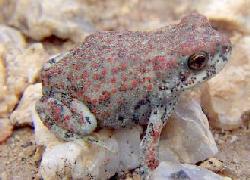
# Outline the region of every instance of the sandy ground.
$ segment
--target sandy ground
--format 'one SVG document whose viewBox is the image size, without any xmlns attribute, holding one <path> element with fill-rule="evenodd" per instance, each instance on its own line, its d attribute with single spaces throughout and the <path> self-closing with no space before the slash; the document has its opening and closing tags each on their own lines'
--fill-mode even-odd
<svg viewBox="0 0 250 180">
<path fill-rule="evenodd" d="M 228 168 L 229 171 L 226 174 L 228 173 L 228 176 L 235 177 L 234 179 L 249 180 L 250 178 L 250 153 L 249 155 L 250 149 L 250 131 L 249 127 L 248 129 L 244 127 L 244 128 L 231 132 L 215 132 L 214 136 L 218 135 L 217 143 L 220 151 L 219 152 L 216 156 L 216 158 L 222 161 L 224 166 Z"/>
<path fill-rule="evenodd" d="M 30 127 L 26 127 L 24 128 L 16 129 L 11 137 L 4 144 L 0 145 L 0 163 L 0 180 L 11 179 L 39 179 L 38 168 L 40 157 L 41 148 L 36 149 L 33 131 Z M 250 144 L 246 142 L 250 142 L 250 128 L 244 127 L 234 131 L 226 131 L 224 132 L 216 130 L 213 130 L 214 135 L 220 151 L 216 156 L 217 159 L 222 161 L 226 169 L 221 173 L 231 177 L 234 179 L 238 179 L 245 180 L 250 179 L 250 158 L 249 154 L 250 150 Z"/>
</svg>

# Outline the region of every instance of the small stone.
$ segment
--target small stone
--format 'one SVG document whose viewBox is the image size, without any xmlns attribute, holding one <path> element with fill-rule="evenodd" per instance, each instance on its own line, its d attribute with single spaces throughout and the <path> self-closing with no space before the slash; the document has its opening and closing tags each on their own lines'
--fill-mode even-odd
<svg viewBox="0 0 250 180">
<path fill-rule="evenodd" d="M 222 129 L 226 130 L 230 130 L 235 129 L 243 125 L 244 114 L 247 114 L 250 110 L 250 53 L 249 49 L 250 43 L 250 36 L 245 36 L 236 43 L 233 50 L 231 60 L 227 66 L 222 70 L 222 72 L 212 79 L 206 84 L 202 88 L 201 102 L 203 109 L 207 115 L 210 121 L 211 126 Z"/>
<path fill-rule="evenodd" d="M 237 136 L 232 136 L 230 142 L 231 143 L 233 143 L 239 139 L 239 137 Z"/>
<path fill-rule="evenodd" d="M 220 175 L 223 176 L 224 180 L 229 179 L 233 179 L 229 177 L 237 178 L 235 177 L 237 177 L 235 173 L 235 172 L 230 169 L 225 165 L 224 164 L 223 162 L 215 158 L 210 158 L 206 160 L 199 165 L 199 167 L 201 167 L 209 170 L 214 172 L 215 173 Z"/>
<path fill-rule="evenodd" d="M 159 166 L 154 172 L 151 178 L 153 180 L 164 180 L 168 179 L 185 180 L 195 180 L 193 179 L 206 180 L 210 179 L 213 180 L 223 180 L 223 177 L 220 176 L 206 169 L 198 167 L 194 165 L 186 164 L 175 164 L 171 162 L 163 161 L 165 162 L 161 162 Z"/>
<path fill-rule="evenodd" d="M 222 162 L 219 160 L 215 158 L 209 158 L 209 159 L 203 162 L 199 165 L 200 167 L 205 168 L 216 173 L 223 171 L 224 167 L 223 162 Z"/>
<path fill-rule="evenodd" d="M 12 134 L 13 130 L 13 126 L 11 124 L 9 119 L 7 118 L 0 118 L 0 133 L 1 131 L 0 136 L 0 143 L 4 141 Z"/>
<path fill-rule="evenodd" d="M 25 90 L 23 94 L 22 98 L 19 102 L 18 106 L 17 107 L 13 112 L 10 117 L 11 123 L 16 126 L 19 126 L 28 125 L 32 126 L 32 112 L 33 108 L 35 105 L 36 101 L 40 98 L 41 94 L 41 90 L 42 88 L 41 83 L 37 83 L 33 85 L 29 85 Z"/>
<path fill-rule="evenodd" d="M 37 166 L 39 164 L 42 159 L 42 156 L 45 150 L 45 147 L 42 145 L 37 145 L 35 153 L 33 159 L 34 157 L 34 160 Z"/>
</svg>

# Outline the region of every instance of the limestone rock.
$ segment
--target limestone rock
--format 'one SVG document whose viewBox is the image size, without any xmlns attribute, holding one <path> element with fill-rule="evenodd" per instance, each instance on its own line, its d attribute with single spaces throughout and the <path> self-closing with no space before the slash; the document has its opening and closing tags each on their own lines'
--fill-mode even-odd
<svg viewBox="0 0 250 180">
<path fill-rule="evenodd" d="M 6 87 L 5 94 L 0 102 L 0 117 L 4 116 L 13 110 L 17 103 L 20 95 L 25 89 L 29 84 L 33 83 L 38 76 L 38 74 L 44 62 L 46 62 L 48 58 L 47 54 L 43 48 L 42 44 L 38 43 L 34 43 L 28 47 L 19 51 L 20 52 L 14 53 L 6 52 L 5 61 L 5 73 L 6 78 L 4 84 L 5 89 Z"/>
<path fill-rule="evenodd" d="M 3 25 L 0 24 L 0 44 L 4 46 L 5 48 L 5 50 L 2 49 L 0 52 L 5 57 L 7 53 L 9 53 L 13 54 L 20 51 L 21 50 L 26 47 L 26 42 L 22 34 L 18 31 L 13 28 Z"/>
<path fill-rule="evenodd" d="M 250 45 L 250 36 L 246 36 L 239 41 L 234 45 L 232 54 L 231 61 L 222 72 L 212 79 L 204 86 L 202 90 L 201 101 L 203 107 L 209 118 L 211 125 L 218 128 L 229 130 L 239 127 L 243 124 L 242 117 L 250 111 L 250 53 L 249 49 Z"/>
<path fill-rule="evenodd" d="M 197 179 L 202 180 L 223 180 L 224 178 L 206 169 L 201 168 L 194 165 L 186 164 L 176 164 L 169 162 L 163 161 L 165 162 L 161 162 L 158 168 L 156 169 L 151 178 L 153 180 L 173 180 L 177 179 L 184 180 L 193 180 Z"/>
<path fill-rule="evenodd" d="M 1 131 L 0 136 L 0 143 L 7 139 L 12 133 L 13 129 L 13 127 L 10 122 L 8 118 L 0 118 L 0 133 Z"/>
<path fill-rule="evenodd" d="M 206 159 L 215 155 L 218 151 L 215 141 L 212 134 L 209 129 L 208 121 L 200 106 L 200 105 L 197 101 L 190 98 L 190 93 L 185 93 L 181 98 L 175 112 L 172 117 L 167 123 L 165 128 L 162 133 L 161 137 L 160 152 L 160 159 L 165 161 L 168 160 L 177 162 L 188 163 L 195 163 Z M 169 155 L 168 152 L 172 152 Z"/>
<path fill-rule="evenodd" d="M 250 5 L 249 1 L 241 0 L 236 1 L 232 0 L 223 0 L 219 1 L 215 0 L 210 0 L 209 2 L 203 3 L 203 6 L 198 7 L 198 11 L 207 16 L 216 26 L 229 31 L 237 31 L 246 34 L 250 34 L 250 20 L 249 18 L 250 14 L 250 10 L 249 12 Z"/>
<path fill-rule="evenodd" d="M 2 59 L 0 55 L 0 93 L 1 91 L 0 96 L 0 101 L 3 100 L 4 96 L 5 97 L 7 93 L 7 88 L 5 82 L 6 78 L 5 67 L 3 59 Z M 3 111 L 5 110 L 3 109 L 1 110 L 0 108 L 0 112 Z M 1 45 L 0 48 L 1 50 Z M 1 56 L 1 51 L 0 54 Z"/>
<path fill-rule="evenodd" d="M 37 40 L 41 40 L 45 38 L 53 35 L 60 38 L 65 39 L 70 39 L 74 41 L 78 42 L 83 40 L 87 33 L 92 32 L 94 28 L 86 16 L 86 6 L 78 1 L 74 0 L 21 0 L 17 1 L 11 1 L 7 7 L 12 10 L 5 13 L 5 16 L 7 20 L 7 23 L 17 28 L 21 31 L 27 36 L 33 39 Z"/>
<path fill-rule="evenodd" d="M 8 104 L 14 104 L 17 102 L 15 98 L 8 97 L 9 90 L 8 81 L 8 67 L 7 67 L 9 62 L 8 59 L 9 59 L 20 53 L 26 47 L 26 43 L 24 38 L 21 33 L 14 29 L 10 27 L 4 25 L 0 25 L 0 93 L 0 117 L 7 117 L 8 108 Z M 6 100 L 7 96 L 8 98 L 8 103 Z"/>
<path fill-rule="evenodd" d="M 13 125 L 17 126 L 28 125 L 32 126 L 32 111 L 36 101 L 40 98 L 41 91 L 42 87 L 41 83 L 36 83 L 38 84 L 30 85 L 25 89 L 22 98 L 19 102 L 18 106 L 17 107 L 13 112 L 10 117 L 10 120 Z"/>
</svg>

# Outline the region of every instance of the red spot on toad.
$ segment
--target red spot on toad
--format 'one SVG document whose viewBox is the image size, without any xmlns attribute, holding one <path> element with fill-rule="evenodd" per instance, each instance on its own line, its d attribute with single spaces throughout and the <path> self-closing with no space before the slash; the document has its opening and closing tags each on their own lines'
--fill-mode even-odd
<svg viewBox="0 0 250 180">
<path fill-rule="evenodd" d="M 103 69 L 101 73 L 103 77 L 104 76 L 105 76 L 107 72 L 106 69 Z"/>
<path fill-rule="evenodd" d="M 150 77 L 143 77 L 143 83 L 148 82 L 150 82 L 152 78 Z"/>
<path fill-rule="evenodd" d="M 152 91 L 153 90 L 153 86 L 154 85 L 150 84 L 148 85 L 147 86 L 147 91 Z"/>
<path fill-rule="evenodd" d="M 117 91 L 117 89 L 112 89 L 111 92 L 113 94 L 115 94 Z"/>
<path fill-rule="evenodd" d="M 108 62 L 110 62 L 110 64 L 113 60 L 112 56 L 111 58 L 110 56 L 108 59 Z"/>
<path fill-rule="evenodd" d="M 107 91 L 103 91 L 101 97 L 100 95 L 99 100 L 100 102 L 105 101 L 109 99 L 111 94 L 109 94 L 111 93 Z"/>
<path fill-rule="evenodd" d="M 89 78 L 88 77 L 88 73 L 87 70 L 84 70 L 82 74 L 82 78 L 85 79 Z"/>
<path fill-rule="evenodd" d="M 127 81 L 127 78 L 126 74 L 122 74 L 122 81 Z"/>
<path fill-rule="evenodd" d="M 121 91 L 126 91 L 128 88 L 127 84 L 122 84 L 119 89 Z"/>
<path fill-rule="evenodd" d="M 153 69 L 154 71 L 165 70 L 173 68 L 177 66 L 177 64 L 175 60 L 170 60 L 165 58 L 165 56 L 158 56 L 154 57 L 151 61 L 153 64 Z"/>
<path fill-rule="evenodd" d="M 116 83 L 116 78 L 114 77 L 111 78 L 111 83 Z"/>
<path fill-rule="evenodd" d="M 96 73 L 93 74 L 93 79 L 96 80 L 100 80 L 102 77 L 100 74 Z"/>
<path fill-rule="evenodd" d="M 147 158 L 147 159 L 146 163 L 151 170 L 153 170 L 157 168 L 159 164 L 159 160 L 155 158 L 155 155 L 151 154 L 153 155 L 149 155 Z"/>
<path fill-rule="evenodd" d="M 93 88 L 95 92 L 99 91 L 101 88 L 101 84 L 96 84 L 92 86 L 94 87 Z"/>
<path fill-rule="evenodd" d="M 69 115 L 65 115 L 67 116 L 64 116 L 64 121 L 69 121 L 70 120 L 70 116 Z"/>
<path fill-rule="evenodd" d="M 120 69 L 123 71 L 125 71 L 127 67 L 127 64 L 123 63 L 120 65 Z"/>
<path fill-rule="evenodd" d="M 137 80 L 132 80 L 131 83 L 132 88 L 135 88 L 138 84 Z"/>
<path fill-rule="evenodd" d="M 112 73 L 116 73 L 120 70 L 119 69 L 118 67 L 114 67 L 111 69 Z"/>
<path fill-rule="evenodd" d="M 81 68 L 82 67 L 78 65 L 80 64 L 73 64 L 73 67 L 72 67 L 75 71 L 79 71 Z"/>
<path fill-rule="evenodd" d="M 95 62 L 94 61 L 91 65 L 92 68 L 98 68 L 99 66 L 99 64 Z"/>
</svg>

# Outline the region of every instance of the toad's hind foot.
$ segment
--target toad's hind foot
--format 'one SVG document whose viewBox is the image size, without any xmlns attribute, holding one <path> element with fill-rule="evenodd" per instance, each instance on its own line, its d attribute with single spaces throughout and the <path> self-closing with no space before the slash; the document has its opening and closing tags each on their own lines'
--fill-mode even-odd
<svg viewBox="0 0 250 180">
<path fill-rule="evenodd" d="M 99 137 L 91 136 L 86 136 L 82 138 L 84 139 L 82 140 L 86 141 L 91 144 L 94 144 L 107 150 L 113 153 L 117 153 L 117 150 L 116 150 L 106 143 L 98 138 Z"/>
<path fill-rule="evenodd" d="M 75 99 L 65 98 L 61 98 L 57 95 L 58 96 L 51 97 L 43 96 L 36 104 L 36 109 L 43 123 L 58 137 L 66 141 L 71 141 L 75 139 L 80 139 L 87 135 L 88 135 L 94 131 L 97 125 L 95 117 L 83 103 Z"/>
</svg>

